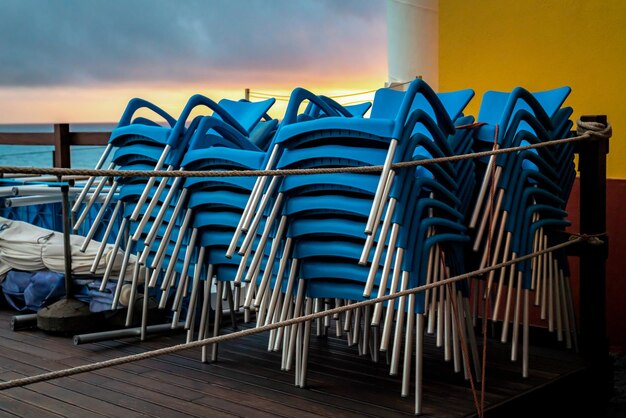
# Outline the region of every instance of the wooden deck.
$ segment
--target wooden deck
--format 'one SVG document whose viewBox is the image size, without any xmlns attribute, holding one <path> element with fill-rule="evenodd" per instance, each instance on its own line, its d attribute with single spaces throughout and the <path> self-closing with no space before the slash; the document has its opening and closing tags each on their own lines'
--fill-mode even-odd
<svg viewBox="0 0 626 418">
<path fill-rule="evenodd" d="M 259 335 L 221 344 L 218 364 L 201 364 L 199 349 L 191 350 L 120 366 L 0 392 L 0 415 L 31 417 L 133 417 L 146 416 L 169 417 L 182 416 L 311 417 L 412 416 L 414 398 L 400 398 L 400 378 L 389 376 L 384 356 L 379 364 L 373 364 L 368 357 L 360 357 L 340 339 L 313 337 L 310 352 L 308 389 L 294 387 L 292 373 L 281 371 L 279 354 L 265 351 L 266 335 Z M 577 395 L 572 388 L 579 388 L 585 371 L 578 356 L 563 349 L 532 348 L 530 378 L 522 379 L 520 364 L 510 362 L 505 345 L 489 342 L 486 399 L 490 416 L 523 416 L 524 406 L 533 408 L 535 417 L 543 416 L 537 402 L 544 396 L 551 396 L 552 404 L 564 411 L 565 404 L 575 411 Z M 113 341 L 75 346 L 70 338 L 50 335 L 37 330 L 12 332 L 8 325 L 13 312 L 0 311 L 0 380 L 8 380 L 141 352 L 182 342 L 182 335 L 155 338 L 145 342 L 135 340 Z M 444 362 L 442 352 L 427 339 L 424 380 L 425 417 L 461 417 L 475 415 L 475 410 L 469 383 L 452 371 L 452 365 Z"/>
</svg>

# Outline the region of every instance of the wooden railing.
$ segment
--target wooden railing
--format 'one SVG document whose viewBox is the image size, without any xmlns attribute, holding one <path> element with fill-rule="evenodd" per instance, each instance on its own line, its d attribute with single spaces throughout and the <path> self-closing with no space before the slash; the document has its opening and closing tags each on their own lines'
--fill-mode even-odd
<svg viewBox="0 0 626 418">
<path fill-rule="evenodd" d="M 53 132 L 0 132 L 0 144 L 5 145 L 43 145 L 54 146 L 53 167 L 71 168 L 71 161 L 70 146 L 77 146 L 87 145 L 96 146 L 102 146 L 106 145 L 110 136 L 110 132 L 71 132 L 68 123 L 54 124 L 54 128 Z"/>
</svg>

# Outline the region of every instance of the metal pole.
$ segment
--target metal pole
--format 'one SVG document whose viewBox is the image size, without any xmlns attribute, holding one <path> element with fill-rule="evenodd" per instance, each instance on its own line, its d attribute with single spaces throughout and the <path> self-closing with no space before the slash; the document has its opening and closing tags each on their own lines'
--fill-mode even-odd
<svg viewBox="0 0 626 418">
<path fill-rule="evenodd" d="M 142 327 L 133 327 L 135 328 L 130 328 L 115 330 L 94 333 L 75 335 L 73 340 L 75 345 L 84 344 L 123 338 L 138 337 L 142 337 Z M 147 326 L 144 333 L 151 335 L 162 333 L 170 333 L 183 331 L 185 323 L 180 321 L 177 326 L 173 327 L 170 321 L 169 323 Z"/>
<path fill-rule="evenodd" d="M 65 285 L 66 293 L 65 298 L 69 300 L 72 296 L 72 266 L 71 255 L 70 232 L 71 228 L 70 221 L 70 212 L 68 192 L 69 192 L 69 187 L 66 183 L 61 186 L 62 198 L 62 206 L 63 228 L 64 247 L 65 269 Z"/>
<path fill-rule="evenodd" d="M 25 329 L 33 328 L 37 328 L 37 313 L 31 314 L 16 315 L 12 317 L 10 323 L 10 327 L 12 331 L 17 331 Z"/>
</svg>

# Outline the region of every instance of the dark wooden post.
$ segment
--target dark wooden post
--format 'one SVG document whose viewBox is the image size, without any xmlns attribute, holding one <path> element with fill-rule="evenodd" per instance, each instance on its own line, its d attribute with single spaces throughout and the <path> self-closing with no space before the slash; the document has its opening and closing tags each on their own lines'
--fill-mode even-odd
<svg viewBox="0 0 626 418">
<path fill-rule="evenodd" d="M 69 128 L 69 124 L 55 124 L 53 137 L 54 139 L 54 167 L 63 168 L 71 168 L 71 161 L 70 146 L 71 142 Z"/>
<path fill-rule="evenodd" d="M 612 380 L 610 360 L 608 353 L 608 342 L 606 326 L 606 260 L 608 256 L 608 236 L 606 232 L 606 157 L 609 148 L 608 139 L 594 139 L 580 143 L 579 162 L 580 184 L 580 233 L 591 235 L 600 235 L 601 244 L 589 242 L 583 243 L 579 256 L 580 268 L 580 345 L 581 353 L 590 367 L 592 376 L 590 387 L 598 399 L 606 399 L 612 387 Z M 582 121 L 607 124 L 607 117 L 604 115 L 580 117 Z"/>
</svg>

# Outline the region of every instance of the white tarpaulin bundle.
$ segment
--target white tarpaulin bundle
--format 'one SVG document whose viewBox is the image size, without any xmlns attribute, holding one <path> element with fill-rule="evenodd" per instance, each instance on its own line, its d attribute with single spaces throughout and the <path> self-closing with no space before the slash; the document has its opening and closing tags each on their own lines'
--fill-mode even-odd
<svg viewBox="0 0 626 418">
<path fill-rule="evenodd" d="M 48 270 L 61 273 L 65 273 L 64 242 L 62 233 L 38 227 L 25 222 L 16 221 L 0 217 L 0 279 L 11 269 L 30 271 Z M 96 241 L 91 241 L 85 252 L 81 252 L 80 248 L 84 240 L 83 236 L 71 235 L 70 239 L 71 249 L 72 273 L 79 275 L 83 274 L 88 275 L 99 248 L 101 244 Z M 113 245 L 108 244 L 94 274 L 103 275 L 109 259 L 113 256 Z M 117 278 L 122 264 L 123 253 L 118 251 L 111 276 L 113 278 Z M 131 255 L 124 280 L 131 280 L 132 273 L 136 257 Z"/>
</svg>

